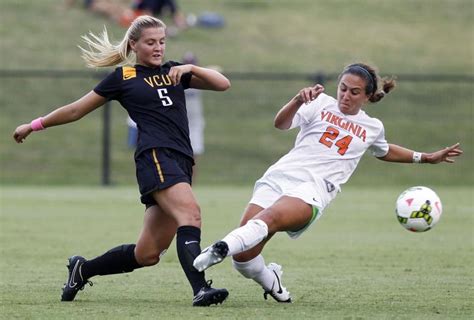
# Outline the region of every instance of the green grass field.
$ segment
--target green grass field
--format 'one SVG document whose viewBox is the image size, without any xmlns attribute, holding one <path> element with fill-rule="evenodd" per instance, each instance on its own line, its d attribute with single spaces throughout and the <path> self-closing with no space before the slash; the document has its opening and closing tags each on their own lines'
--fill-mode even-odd
<svg viewBox="0 0 474 320">
<path fill-rule="evenodd" d="M 293 295 L 294 303 L 286 306 L 263 298 L 261 288 L 233 271 L 229 260 L 207 271 L 208 278 L 212 278 L 215 285 L 229 288 L 230 297 L 222 306 L 206 308 L 191 308 L 191 292 L 177 259 L 174 244 L 158 266 L 139 270 L 129 274 L 93 278 L 94 285 L 79 293 L 74 303 L 60 303 L 60 289 L 66 277 L 66 257 L 79 253 L 89 259 L 119 244 L 134 242 L 141 226 L 143 208 L 138 204 L 136 188 L 60 187 L 1 187 L 0 241 L 1 245 L 0 280 L 1 319 L 310 319 L 471 319 L 474 314 L 473 297 L 473 192 L 471 187 L 436 188 L 444 204 L 444 213 L 439 224 L 427 233 L 417 234 L 406 231 L 396 221 L 393 204 L 402 188 L 386 185 L 371 188 L 347 187 L 326 211 L 324 216 L 298 240 L 291 240 L 284 234 L 277 235 L 265 250 L 266 262 L 276 261 L 284 266 L 284 283 Z M 251 193 L 251 187 L 198 187 L 196 193 L 203 210 L 203 246 L 221 237 L 237 225 L 242 211 Z"/>
<path fill-rule="evenodd" d="M 398 88 L 379 104 L 366 110 L 384 122 L 388 141 L 426 152 L 460 141 L 465 152 L 453 165 L 404 165 L 383 163 L 367 155 L 338 199 L 326 211 L 325 216 L 296 242 L 281 233 L 265 249 L 266 260 L 284 265 L 284 281 L 295 301 L 287 306 L 264 300 L 260 287 L 236 273 L 228 260 L 207 272 L 217 286 L 229 288 L 230 296 L 223 306 L 200 309 L 191 308 L 191 291 L 180 268 L 174 245 L 158 266 L 135 271 L 131 274 L 94 278 L 94 286 L 80 293 L 75 303 L 59 303 L 61 287 L 66 278 L 66 258 L 77 253 L 91 259 L 118 244 L 135 242 L 142 223 L 143 208 L 138 202 L 132 150 L 126 147 L 125 113 L 117 103 L 112 103 L 112 187 L 100 188 L 102 109 L 92 113 L 79 122 L 32 135 L 25 144 L 16 145 L 11 137 L 14 127 L 81 97 L 98 83 L 98 72 L 84 78 L 29 78 L 0 76 L 0 319 L 411 319 L 470 319 L 474 317 L 474 228 L 473 219 L 474 197 L 473 82 L 411 82 L 403 74 L 474 75 L 474 2 L 470 0 L 255 0 L 196 0 L 179 2 L 186 13 L 217 12 L 226 18 L 226 27 L 216 30 L 195 27 L 168 41 L 167 59 L 180 60 L 185 51 L 194 50 L 202 65 L 220 65 L 225 73 L 240 72 L 302 73 L 306 75 L 318 72 L 338 73 L 345 64 L 361 60 L 378 66 L 384 75 L 398 75 Z M 232 88 L 224 93 L 204 92 L 206 152 L 200 160 L 196 192 L 203 211 L 203 247 L 235 228 L 251 193 L 254 181 L 293 144 L 296 132 L 280 132 L 271 126 L 276 110 L 302 87 L 313 84 L 309 79 L 243 80 L 231 78 Z M 64 70 L 87 71 L 77 48 L 81 35 L 91 31 L 99 33 L 106 24 L 112 39 L 119 41 L 125 30 L 113 23 L 80 7 L 81 0 L 69 10 L 56 0 L 1 0 L 0 5 L 1 70 Z M 440 194 L 445 212 L 438 226 L 423 235 L 404 231 L 395 218 L 394 206 L 398 193 L 412 185 L 428 185 Z M 335 95 L 335 82 L 325 83 L 328 94 Z"/>
</svg>

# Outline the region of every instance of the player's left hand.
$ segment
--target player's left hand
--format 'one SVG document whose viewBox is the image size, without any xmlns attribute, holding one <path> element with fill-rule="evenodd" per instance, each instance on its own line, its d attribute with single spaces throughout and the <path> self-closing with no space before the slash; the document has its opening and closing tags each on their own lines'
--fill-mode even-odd
<svg viewBox="0 0 474 320">
<path fill-rule="evenodd" d="M 193 65 L 191 64 L 184 64 L 186 65 L 174 66 L 172 67 L 169 72 L 168 75 L 170 78 L 174 86 L 179 85 L 181 77 L 183 74 L 191 72 L 192 70 Z"/>
<path fill-rule="evenodd" d="M 456 161 L 451 157 L 456 157 L 461 155 L 464 152 L 459 148 L 460 144 L 461 143 L 457 143 L 453 145 L 437 151 L 432 153 L 427 153 L 425 159 L 424 159 L 426 163 L 435 164 L 442 162 L 453 163 Z"/>
</svg>

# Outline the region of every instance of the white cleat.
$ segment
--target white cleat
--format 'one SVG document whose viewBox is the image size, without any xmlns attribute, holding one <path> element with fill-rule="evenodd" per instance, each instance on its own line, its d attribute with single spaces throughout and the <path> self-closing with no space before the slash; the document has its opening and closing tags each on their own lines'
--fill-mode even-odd
<svg viewBox="0 0 474 320">
<path fill-rule="evenodd" d="M 228 244 L 222 241 L 220 241 L 204 249 L 201 254 L 196 257 L 193 263 L 194 268 L 201 272 L 212 266 L 221 262 L 227 256 L 228 250 Z"/>
<path fill-rule="evenodd" d="M 264 293 L 264 297 L 266 300 L 268 295 L 274 298 L 277 302 L 284 303 L 290 303 L 292 302 L 290 294 L 288 290 L 283 286 L 281 281 L 282 273 L 282 267 L 275 263 L 271 263 L 266 267 L 270 270 L 275 274 L 275 279 L 272 285 L 272 288 Z"/>
</svg>

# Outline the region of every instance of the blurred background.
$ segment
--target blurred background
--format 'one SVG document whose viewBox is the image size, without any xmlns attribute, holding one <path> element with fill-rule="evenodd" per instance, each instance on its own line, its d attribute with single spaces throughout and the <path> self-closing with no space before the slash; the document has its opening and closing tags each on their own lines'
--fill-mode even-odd
<svg viewBox="0 0 474 320">
<path fill-rule="evenodd" d="M 203 66 L 218 66 L 232 82 L 232 88 L 226 92 L 203 92 L 203 108 L 205 120 L 205 152 L 200 156 L 197 183 L 207 185 L 252 185 L 265 169 L 291 148 L 297 131 L 284 132 L 273 129 L 272 122 L 275 114 L 301 87 L 323 82 L 328 94 L 335 96 L 335 78 L 345 65 L 360 61 L 376 65 L 383 76 L 397 76 L 398 88 L 380 103 L 367 107 L 366 112 L 384 121 L 387 140 L 416 150 L 429 152 L 460 141 L 465 152 L 455 165 L 417 166 L 382 163 L 370 156 L 363 159 L 350 184 L 382 186 L 387 185 L 473 185 L 473 162 L 474 4 L 473 0 L 332 0 L 256 0 L 178 0 L 179 17 L 163 12 L 160 17 L 171 27 L 167 44 L 167 60 L 181 61 L 186 52 L 192 51 Z M 40 1 L 2 0 L 0 4 L 0 139 L 1 185 L 136 185 L 132 150 L 127 143 L 128 130 L 125 111 L 115 102 L 90 114 L 79 122 L 33 134 L 23 145 L 16 145 L 11 136 L 17 125 L 28 122 L 78 98 L 93 88 L 110 70 L 88 70 L 80 57 L 81 36 L 89 32 L 100 33 L 105 24 L 113 41 L 121 41 L 126 29 L 126 14 L 130 12 L 132 1 L 94 1 L 70 1 L 44 0 Z"/>
</svg>

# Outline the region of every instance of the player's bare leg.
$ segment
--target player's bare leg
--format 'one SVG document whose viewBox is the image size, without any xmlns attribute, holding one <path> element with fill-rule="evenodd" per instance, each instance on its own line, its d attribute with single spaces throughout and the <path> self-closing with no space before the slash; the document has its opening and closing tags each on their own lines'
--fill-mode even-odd
<svg viewBox="0 0 474 320">
<path fill-rule="evenodd" d="M 144 266 L 150 266 L 158 263 L 169 247 L 176 233 L 177 225 L 176 221 L 168 215 L 157 205 L 148 208 L 145 213 L 144 222 L 142 229 L 136 244 L 135 253 L 136 258 L 139 263 Z"/>
<path fill-rule="evenodd" d="M 195 198 L 190 185 L 187 183 L 178 183 L 168 188 L 155 192 L 154 197 L 164 211 L 177 222 L 177 234 L 176 241 L 178 257 L 182 268 L 186 275 L 194 293 L 193 306 L 208 306 L 212 304 L 221 304 L 227 297 L 229 292 L 225 289 L 217 289 L 211 287 L 212 281 L 206 281 L 204 273 L 193 268 L 193 262 L 197 255 L 201 252 L 200 243 L 201 229 L 200 231 L 201 221 L 200 209 Z"/>
<path fill-rule="evenodd" d="M 263 210 L 258 211 L 259 206 L 251 205 L 251 211 L 248 216 L 252 215 L 254 210 L 259 212 L 251 218 L 247 220 L 246 224 L 232 231 L 220 241 L 203 250 L 201 254 L 196 258 L 193 265 L 198 270 L 202 271 L 220 262 L 227 256 L 231 256 L 251 249 L 259 244 L 271 234 L 280 231 L 289 231 L 298 230 L 304 227 L 313 217 L 312 207 L 300 199 L 292 197 L 283 196 L 271 206 Z"/>
<path fill-rule="evenodd" d="M 79 290 L 82 290 L 87 283 L 92 283 L 88 280 L 94 276 L 131 272 L 135 269 L 156 264 L 169 246 L 174 236 L 176 228 L 176 222 L 162 211 L 157 205 L 148 208 L 145 213 L 144 222 L 137 244 L 124 244 L 114 248 L 91 260 L 87 260 L 83 257 L 77 255 L 73 256 L 68 259 L 68 278 L 63 288 L 61 299 L 63 301 L 73 301 Z"/>
<path fill-rule="evenodd" d="M 265 267 L 264 259 L 260 254 L 265 244 L 275 232 L 300 230 L 310 222 L 313 216 L 312 207 L 300 199 L 292 197 L 283 196 L 266 210 L 254 204 L 249 204 L 241 222 L 241 227 L 231 232 L 220 241 L 203 250 L 193 263 L 198 270 L 203 270 L 222 261 L 226 256 L 230 255 L 234 257 L 233 265 L 245 277 L 253 279 L 265 289 L 265 298 L 269 295 L 279 302 L 291 302 L 291 297 L 288 291 L 281 283 L 282 267 L 274 262 Z"/>
</svg>

